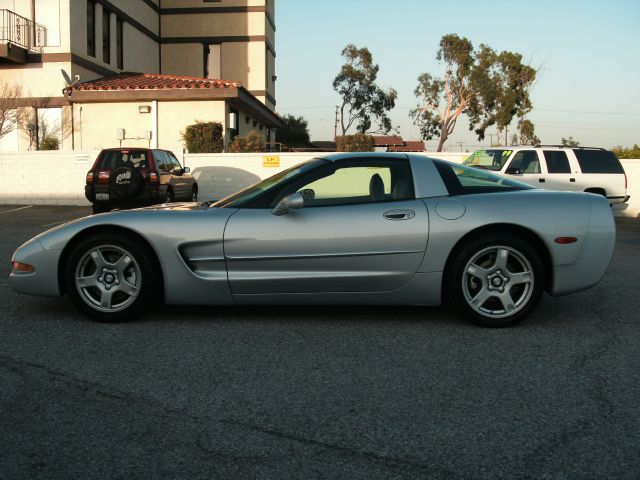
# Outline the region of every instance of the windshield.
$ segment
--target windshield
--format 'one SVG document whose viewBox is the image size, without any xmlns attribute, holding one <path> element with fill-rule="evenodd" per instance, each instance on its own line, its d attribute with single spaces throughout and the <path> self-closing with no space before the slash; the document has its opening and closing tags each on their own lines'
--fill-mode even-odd
<svg viewBox="0 0 640 480">
<path fill-rule="evenodd" d="M 313 160 L 293 166 L 257 183 L 250 186 L 236 193 L 226 197 L 218 201 L 211 206 L 216 207 L 243 207 L 246 203 L 255 199 L 264 193 L 274 189 L 292 178 L 316 168 L 321 165 L 325 165 L 328 161 L 323 159 L 313 159 Z"/>
<path fill-rule="evenodd" d="M 478 150 L 471 154 L 463 163 L 463 165 L 473 166 L 472 167 L 496 171 L 500 171 L 513 151 L 506 149 L 492 149 L 486 150 Z"/>
</svg>

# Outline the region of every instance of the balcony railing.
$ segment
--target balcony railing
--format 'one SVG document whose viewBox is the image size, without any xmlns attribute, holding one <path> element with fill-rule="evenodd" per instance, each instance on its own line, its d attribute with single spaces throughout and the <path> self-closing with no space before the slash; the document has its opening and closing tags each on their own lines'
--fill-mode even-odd
<svg viewBox="0 0 640 480">
<path fill-rule="evenodd" d="M 9 10 L 4 9 L 0 9 L 0 43 L 11 43 L 16 45 L 29 51 L 38 52 L 42 52 L 42 47 L 46 46 L 46 29 L 45 27 L 15 13 Z"/>
</svg>

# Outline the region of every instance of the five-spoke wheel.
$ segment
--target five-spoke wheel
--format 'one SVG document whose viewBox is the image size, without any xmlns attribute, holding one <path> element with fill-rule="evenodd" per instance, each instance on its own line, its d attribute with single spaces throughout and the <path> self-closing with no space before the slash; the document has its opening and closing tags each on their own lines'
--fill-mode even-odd
<svg viewBox="0 0 640 480">
<path fill-rule="evenodd" d="M 148 301 L 149 294 L 154 287 L 153 264 L 149 256 L 134 239 L 124 235 L 111 234 L 88 238 L 77 245 L 71 252 L 66 267 L 66 285 L 72 300 L 85 312 L 103 321 L 120 321 L 139 311 Z"/>
<path fill-rule="evenodd" d="M 504 233 L 483 238 L 479 238 L 457 251 L 449 273 L 447 285 L 449 296 L 457 307 L 473 320 L 485 326 L 504 326 L 513 324 L 525 318 L 533 309 L 541 297 L 544 286 L 544 273 L 540 257 L 530 244 L 516 236 Z"/>
</svg>

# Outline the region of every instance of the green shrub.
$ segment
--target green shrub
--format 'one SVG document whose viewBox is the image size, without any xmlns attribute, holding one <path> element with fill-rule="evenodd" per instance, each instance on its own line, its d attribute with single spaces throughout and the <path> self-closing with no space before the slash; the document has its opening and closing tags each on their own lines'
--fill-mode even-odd
<svg viewBox="0 0 640 480">
<path fill-rule="evenodd" d="M 42 140 L 39 147 L 40 150 L 58 150 L 60 146 L 60 142 L 58 138 L 51 136 L 45 136 Z"/>
<path fill-rule="evenodd" d="M 236 136 L 228 148 L 231 153 L 239 153 L 264 152 L 264 139 L 262 135 L 255 131 L 251 131 L 247 136 Z"/>
<path fill-rule="evenodd" d="M 339 137 L 337 143 L 337 151 L 342 152 L 371 152 L 375 150 L 375 140 L 373 136 L 365 135 L 367 134 L 358 133 L 358 134 Z"/>
<path fill-rule="evenodd" d="M 640 145 L 635 144 L 630 148 L 625 148 L 621 146 L 615 146 L 612 150 L 617 157 L 621 159 L 640 159 Z"/>
<path fill-rule="evenodd" d="M 221 153 L 224 147 L 223 130 L 222 124 L 218 122 L 208 122 L 196 121 L 196 123 L 186 127 L 185 131 L 180 134 L 187 150 L 191 153 Z"/>
</svg>

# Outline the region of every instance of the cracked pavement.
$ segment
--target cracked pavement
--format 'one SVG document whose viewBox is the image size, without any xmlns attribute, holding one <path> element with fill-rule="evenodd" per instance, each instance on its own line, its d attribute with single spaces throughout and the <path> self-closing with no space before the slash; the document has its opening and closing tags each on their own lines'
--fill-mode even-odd
<svg viewBox="0 0 640 480">
<path fill-rule="evenodd" d="M 558 299 L 545 296 L 536 312 L 519 327 L 499 330 L 478 329 L 444 308 L 378 307 L 158 308 L 131 323 L 114 325 L 95 324 L 76 311 L 67 298 L 49 299 L 17 295 L 8 286 L 9 260 L 14 248 L 50 224 L 88 214 L 88 209 L 68 207 L 37 207 L 0 215 L 0 303 L 0 479 L 41 478 L 347 478 L 351 479 L 456 478 L 495 479 L 505 478 L 576 479 L 640 477 L 640 294 L 640 221 L 619 219 L 615 257 L 602 283 L 590 290 Z"/>
</svg>

